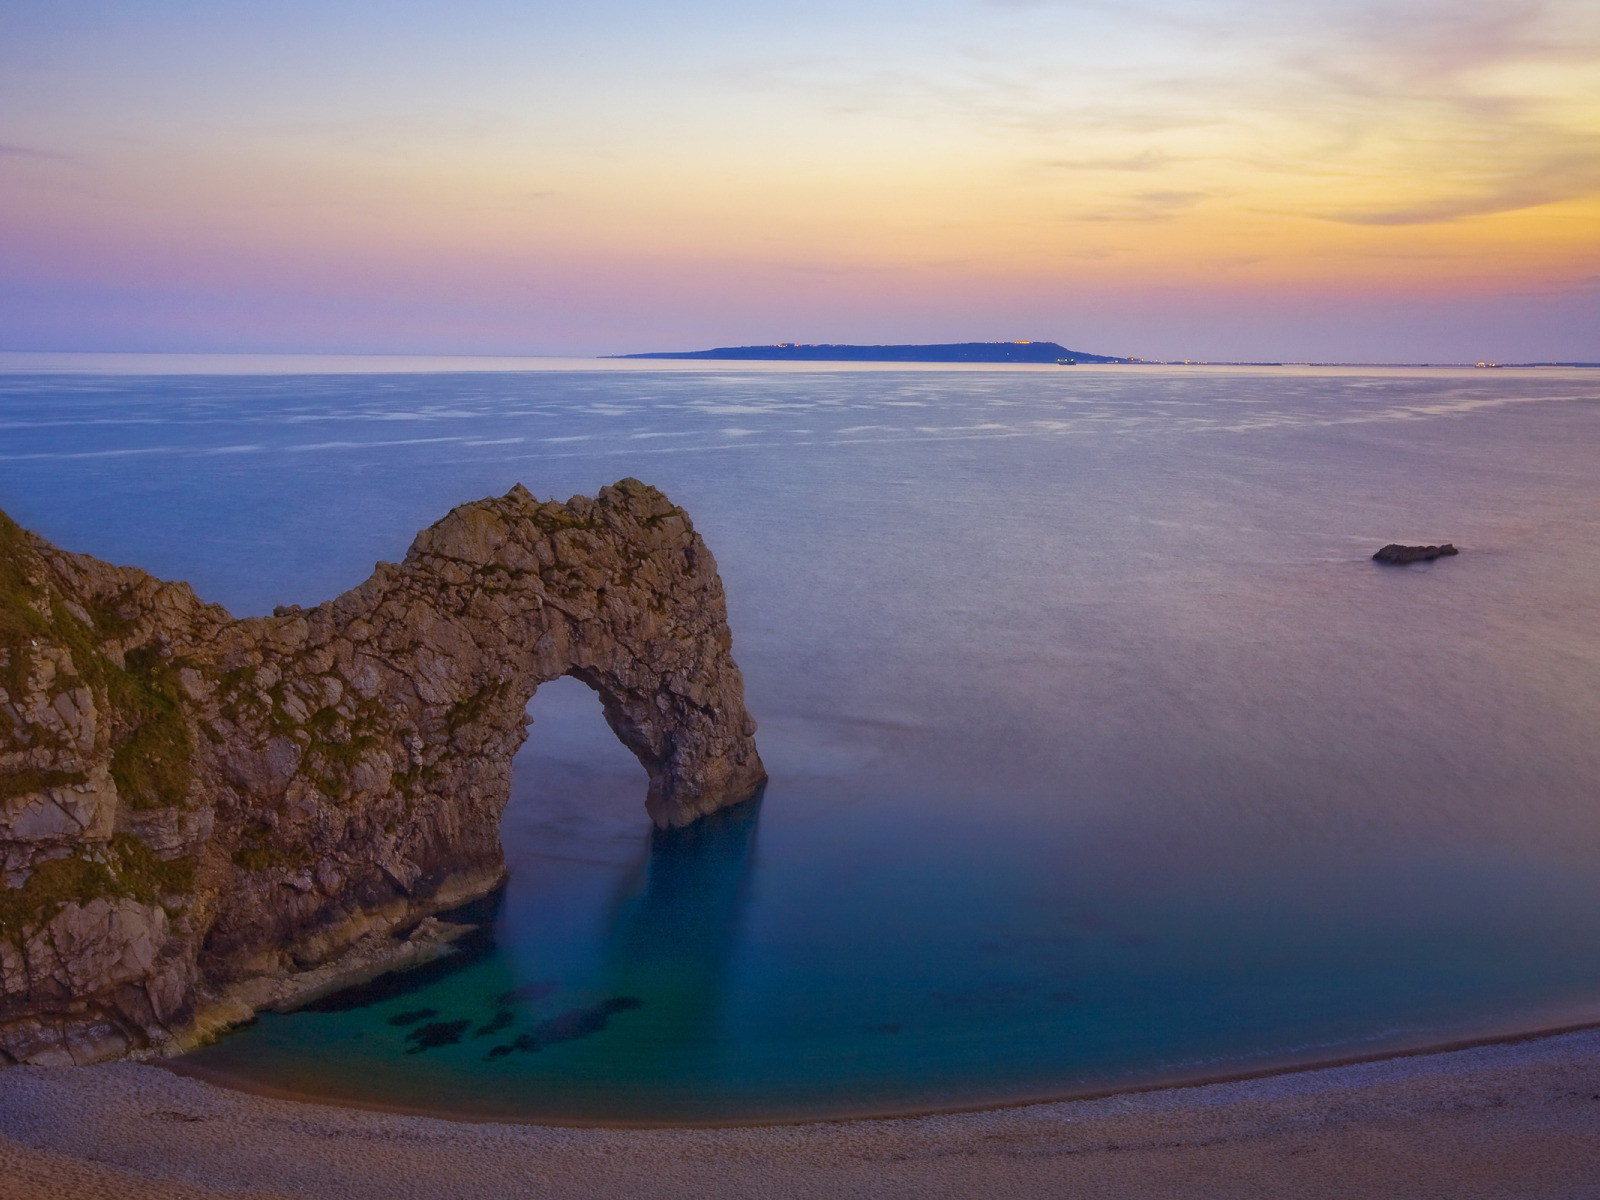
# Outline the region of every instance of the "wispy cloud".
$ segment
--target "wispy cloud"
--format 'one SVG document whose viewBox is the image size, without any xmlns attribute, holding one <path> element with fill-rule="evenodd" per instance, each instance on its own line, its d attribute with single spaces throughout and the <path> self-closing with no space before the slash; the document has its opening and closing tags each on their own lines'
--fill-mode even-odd
<svg viewBox="0 0 1600 1200">
<path fill-rule="evenodd" d="M 1459 194 L 1393 208 L 1327 214 L 1326 219 L 1345 224 L 1373 226 L 1409 226 L 1443 223 L 1474 217 L 1513 212 L 1600 194 L 1600 151 L 1592 157 L 1562 160 L 1516 173 L 1484 192 Z"/>
<path fill-rule="evenodd" d="M 0 157 L 18 158 L 45 161 L 71 162 L 75 160 L 73 156 L 66 154 L 30 146 L 0 143 Z"/>
<path fill-rule="evenodd" d="M 1147 222 L 1168 221 L 1209 197 L 1210 193 L 1202 191 L 1168 190 L 1157 190 L 1139 193 L 1130 197 L 1123 203 L 1111 208 L 1090 211 L 1079 214 L 1077 220 L 1089 222 Z"/>
<path fill-rule="evenodd" d="M 1135 154 L 1119 157 L 1084 159 L 1061 159 L 1044 161 L 1039 165 L 1053 170 L 1076 172 L 1150 172 L 1170 167 L 1181 160 L 1170 154 L 1154 150 L 1146 150 Z"/>
</svg>

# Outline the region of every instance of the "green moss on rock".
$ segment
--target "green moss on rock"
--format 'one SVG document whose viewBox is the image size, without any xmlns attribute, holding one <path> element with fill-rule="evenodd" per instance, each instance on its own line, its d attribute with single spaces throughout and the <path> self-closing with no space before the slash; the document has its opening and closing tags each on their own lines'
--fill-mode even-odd
<svg viewBox="0 0 1600 1200">
<path fill-rule="evenodd" d="M 118 882 L 125 893 L 147 903 L 159 902 L 166 897 L 188 895 L 194 891 L 196 861 L 190 856 L 164 859 L 142 841 L 130 834 L 116 834 L 112 839 L 110 848 L 117 870 Z"/>
<path fill-rule="evenodd" d="M 242 834 L 240 844 L 231 857 L 233 864 L 245 870 L 255 872 L 306 866 L 312 857 L 308 849 L 302 846 L 286 846 L 275 840 L 274 830 L 259 826 L 250 826 Z"/>
<path fill-rule="evenodd" d="M 163 661 L 154 649 L 145 648 L 127 653 L 125 670 L 114 669 L 107 683 L 113 705 L 123 719 L 133 724 L 132 731 L 115 747 L 110 768 L 121 799 L 135 809 L 151 809 L 184 804 L 192 779 L 193 741 L 178 701 L 175 669 Z"/>
<path fill-rule="evenodd" d="M 452 735 L 463 727 L 476 723 L 491 707 L 502 699 L 509 686 L 503 682 L 490 685 L 468 697 L 451 705 L 446 714 L 446 727 Z"/>
<path fill-rule="evenodd" d="M 315 780 L 322 794 L 341 804 L 351 797 L 350 774 L 368 751 L 382 744 L 382 739 L 371 732 L 376 714 L 381 716 L 381 707 L 366 701 L 347 718 L 331 705 L 320 708 L 308 718 L 303 727 L 308 739 L 301 767 Z"/>
<path fill-rule="evenodd" d="M 47 920 L 63 907 L 72 902 L 87 903 L 94 898 L 116 896 L 120 891 L 116 877 L 107 864 L 84 857 L 73 856 L 44 862 L 35 868 L 21 887 L 0 890 L 0 937 L 16 938 L 25 928 Z"/>
<path fill-rule="evenodd" d="M 37 865 L 22 886 L 0 889 L 0 938 L 19 939 L 25 929 L 43 924 L 70 903 L 87 904 L 96 899 L 131 898 L 148 905 L 193 893 L 196 867 L 193 857 L 163 859 L 152 849 L 133 835 L 119 834 L 114 836 L 101 859 L 82 851 L 73 856 L 50 860 Z"/>
<path fill-rule="evenodd" d="M 80 785 L 88 781 L 85 772 L 42 771 L 30 768 L 21 771 L 0 775 L 0 803 L 25 795 L 35 794 L 49 788 Z"/>
</svg>

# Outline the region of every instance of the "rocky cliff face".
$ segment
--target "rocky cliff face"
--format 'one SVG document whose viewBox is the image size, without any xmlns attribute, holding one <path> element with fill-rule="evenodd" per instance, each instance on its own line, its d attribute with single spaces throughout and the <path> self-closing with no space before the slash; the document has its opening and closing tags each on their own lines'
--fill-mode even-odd
<svg viewBox="0 0 1600 1200">
<path fill-rule="evenodd" d="M 541 503 L 519 485 L 504 497 L 463 505 L 417 537 L 403 564 L 382 563 L 363 585 L 314 609 L 279 609 L 273 617 L 235 620 L 182 585 L 58 550 L 0 515 L 0 1039 L 0 1061 L 79 1062 L 179 1047 L 284 995 L 284 982 L 347 960 L 377 966 L 415 954 L 429 914 L 488 892 L 504 875 L 497 823 L 509 795 L 511 757 L 526 737 L 526 705 L 540 683 L 572 674 L 599 692 L 609 724 L 648 770 L 648 812 L 659 826 L 677 826 L 755 793 L 763 781 L 714 561 L 684 512 L 651 487 L 627 479 L 591 498 Z"/>
</svg>

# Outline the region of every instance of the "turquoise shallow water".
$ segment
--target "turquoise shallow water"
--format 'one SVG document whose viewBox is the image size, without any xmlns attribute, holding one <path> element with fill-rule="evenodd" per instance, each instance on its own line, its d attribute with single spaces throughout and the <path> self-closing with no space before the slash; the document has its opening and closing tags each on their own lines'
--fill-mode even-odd
<svg viewBox="0 0 1600 1200">
<path fill-rule="evenodd" d="M 239 614 L 316 601 L 354 584 L 451 504 L 523 483 L 563 498 L 631 473 L 660 485 L 689 510 L 719 560 L 771 784 L 763 801 L 676 836 L 653 835 L 642 812 L 643 772 L 611 738 L 592 695 L 571 679 L 541 689 L 502 833 L 513 875 L 486 938 L 444 968 L 254 1024 L 192 1058 L 196 1067 L 244 1082 L 357 1101 L 480 1115 L 578 1121 L 717 1122 L 918 1110 L 1062 1095 L 1397 1049 L 1600 1017 L 1600 513 L 1600 376 L 1571 372 L 1064 371 L 764 371 L 172 377 L 0 375 L 0 508 L 65 545 L 186 579 Z M 1456 541 L 1459 559 L 1386 570 L 1366 557 L 1387 541 Z"/>
</svg>

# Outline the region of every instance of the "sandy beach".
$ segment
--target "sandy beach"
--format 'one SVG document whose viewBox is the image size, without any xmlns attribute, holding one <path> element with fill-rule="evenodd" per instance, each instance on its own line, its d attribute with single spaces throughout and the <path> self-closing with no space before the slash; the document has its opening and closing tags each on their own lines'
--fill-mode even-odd
<svg viewBox="0 0 1600 1200">
<path fill-rule="evenodd" d="M 1116 1200 L 1273 1197 L 1403 1198 L 1576 1197 L 1600 1196 L 1600 1029 L 1240 1081 L 995 1110 L 911 1118 L 726 1129 L 588 1129 L 466 1123 L 273 1099 L 232 1091 L 153 1066 L 125 1063 L 76 1069 L 19 1067 L 0 1071 L 0 1196 L 7 1200 L 286 1198 L 360 1200 L 699 1198 L 1107 1197 Z"/>
</svg>

